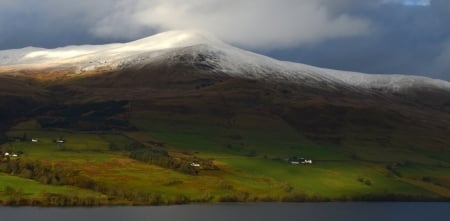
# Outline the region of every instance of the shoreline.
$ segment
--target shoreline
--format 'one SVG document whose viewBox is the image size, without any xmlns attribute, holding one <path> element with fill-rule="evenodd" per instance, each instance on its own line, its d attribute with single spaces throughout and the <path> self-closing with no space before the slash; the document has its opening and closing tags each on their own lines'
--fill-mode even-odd
<svg viewBox="0 0 450 221">
<path fill-rule="evenodd" d="M 389 194 L 391 195 L 382 196 L 364 195 L 353 199 L 343 198 L 332 199 L 322 198 L 318 198 L 294 201 L 295 200 L 258 200 L 236 201 L 207 201 L 203 202 L 197 201 L 190 201 L 182 203 L 172 202 L 163 202 L 158 204 L 137 202 L 114 202 L 93 204 L 91 205 L 80 203 L 82 204 L 73 204 L 69 205 L 59 204 L 45 203 L 36 199 L 31 199 L 27 200 L 25 199 L 18 201 L 4 201 L 0 200 L 0 207 L 24 207 L 47 208 L 90 208 L 113 207 L 149 207 L 171 206 L 194 205 L 210 205 L 233 204 L 264 204 L 269 203 L 276 204 L 280 203 L 287 204 L 318 203 L 450 203 L 450 198 L 441 197 L 437 198 L 423 197 L 417 197 L 395 194 Z M 365 201 L 361 199 L 365 197 Z"/>
</svg>

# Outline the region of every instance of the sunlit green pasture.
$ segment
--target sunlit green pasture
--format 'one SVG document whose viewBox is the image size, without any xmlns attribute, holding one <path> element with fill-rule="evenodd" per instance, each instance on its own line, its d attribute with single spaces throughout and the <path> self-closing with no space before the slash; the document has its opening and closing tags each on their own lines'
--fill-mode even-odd
<svg viewBox="0 0 450 221">
<path fill-rule="evenodd" d="M 298 195 L 325 200 L 339 200 L 354 199 L 365 195 L 382 196 L 390 194 L 430 198 L 437 197 L 449 197 L 450 182 L 447 177 L 450 171 L 448 167 L 442 166 L 448 163 L 447 158 L 435 157 L 432 152 L 402 152 L 396 149 L 373 152 L 373 149 L 364 147 L 357 149 L 357 142 L 345 147 L 333 144 L 311 142 L 291 128 L 275 119 L 266 122 L 260 130 L 256 130 L 258 119 L 248 118 L 240 121 L 240 125 L 227 128 L 218 125 L 202 123 L 194 125 L 175 120 L 164 122 L 164 119 L 146 120 L 133 120 L 139 130 L 113 133 L 81 132 L 67 130 L 41 129 L 34 121 L 20 124 L 7 133 L 9 137 L 27 137 L 24 141 L 11 141 L 2 145 L 2 151 L 23 152 L 20 159 L 37 160 L 47 165 L 79 171 L 81 175 L 91 178 L 99 187 L 116 190 L 115 198 L 121 192 L 149 193 L 162 195 L 162 203 L 185 202 L 200 202 L 268 200 L 275 201 L 294 199 Z M 212 159 L 219 170 L 202 171 L 196 176 L 185 174 L 165 168 L 136 161 L 128 157 L 129 148 L 137 144 L 151 148 L 155 143 L 160 144 L 172 154 L 186 154 Z M 102 196 L 101 190 L 84 189 L 77 187 L 48 185 L 32 180 L 17 177 L 17 174 L 0 174 L 0 192 L 7 186 L 18 187 L 28 198 L 39 198 L 42 192 L 77 194 L 91 196 Z M 299 156 L 314 160 L 312 165 L 292 165 L 286 159 L 293 156 Z M 409 154 L 413 163 L 394 168 L 398 175 L 386 167 L 403 160 Z M 65 143 L 56 143 L 55 139 L 64 139 Z M 37 138 L 39 142 L 31 142 L 31 138 Z M 115 199 L 115 203 L 128 202 Z M 377 156 L 375 161 L 369 156 Z M 385 156 L 388 160 L 381 160 Z"/>
</svg>

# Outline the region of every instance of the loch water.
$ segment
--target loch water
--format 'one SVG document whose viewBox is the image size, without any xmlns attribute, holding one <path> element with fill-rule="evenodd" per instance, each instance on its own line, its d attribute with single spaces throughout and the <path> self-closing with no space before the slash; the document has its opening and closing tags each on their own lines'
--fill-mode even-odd
<svg viewBox="0 0 450 221">
<path fill-rule="evenodd" d="M 399 221 L 403 220 L 412 221 L 450 220 L 450 203 L 393 203 L 389 202 L 383 203 L 379 202 L 375 203 L 361 202 L 339 203 L 245 203 L 201 205 L 153 206 L 149 207 L 101 207 L 85 208 L 81 207 L 71 208 L 50 208 L 28 207 L 0 207 L 0 220 L 6 220 L 10 221 L 17 220 L 49 221 L 53 220 L 70 221 L 150 221 L 156 220 L 167 221 L 179 220 L 184 221 L 217 221 L 224 220 L 241 221 L 259 220 L 257 221 L 287 220 L 326 221 L 330 220 L 337 221 L 362 220 L 369 221 Z"/>
</svg>

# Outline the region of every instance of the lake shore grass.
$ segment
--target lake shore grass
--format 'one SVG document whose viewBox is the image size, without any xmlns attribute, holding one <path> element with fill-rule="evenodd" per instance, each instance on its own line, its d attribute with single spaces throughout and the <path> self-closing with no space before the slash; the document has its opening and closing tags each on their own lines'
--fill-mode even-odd
<svg viewBox="0 0 450 221">
<path fill-rule="evenodd" d="M 228 129 L 218 126 L 178 124 L 174 126 L 164 120 L 136 121 L 137 130 L 124 132 L 83 132 L 59 129 L 43 129 L 33 121 L 22 123 L 13 128 L 7 133 L 7 137 L 28 138 L 24 140 L 12 140 L 1 145 L 2 151 L 22 153 L 18 158 L 2 158 L 0 165 L 0 201 L 2 205 L 72 206 L 143 205 L 164 205 L 196 203 L 243 202 L 316 202 L 339 201 L 450 201 L 450 180 L 446 177 L 450 171 L 448 158 L 441 156 L 437 158 L 435 152 L 411 151 L 404 153 L 396 149 L 384 149 L 386 157 L 380 157 L 378 161 L 373 159 L 369 148 L 359 148 L 354 152 L 356 143 L 349 146 L 310 142 L 291 128 L 276 121 L 267 123 L 265 128 L 255 131 L 250 127 L 257 119 L 247 119 L 249 123 L 236 129 Z M 198 174 L 189 174 L 164 165 L 139 161 L 129 157 L 133 148 L 162 149 L 174 160 L 210 160 L 218 169 L 198 169 Z M 294 165 L 285 160 L 293 156 L 299 156 L 314 160 L 312 165 Z M 64 143 L 56 143 L 55 139 L 64 139 Z M 37 138 L 39 142 L 31 142 L 31 138 Z M 279 129 L 272 133 L 271 127 Z M 413 160 L 407 162 L 406 157 Z"/>
</svg>

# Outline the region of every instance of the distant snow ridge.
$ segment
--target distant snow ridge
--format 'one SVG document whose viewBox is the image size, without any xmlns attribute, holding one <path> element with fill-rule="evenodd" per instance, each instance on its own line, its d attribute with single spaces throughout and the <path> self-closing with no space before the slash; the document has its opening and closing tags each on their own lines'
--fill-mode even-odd
<svg viewBox="0 0 450 221">
<path fill-rule="evenodd" d="M 30 47 L 25 47 L 27 48 L 20 49 L 16 49 L 6 50 L 0 51 L 0 65 L 5 65 L 18 64 L 22 62 L 27 55 L 28 54 L 38 50 L 45 50 L 45 49 Z"/>
<path fill-rule="evenodd" d="M 71 46 L 52 49 L 29 47 L 21 49 L 16 49 L 0 51 L 0 65 L 34 64 L 39 63 L 70 63 L 74 61 L 81 61 L 103 56 L 105 60 L 113 60 L 119 58 L 125 58 L 143 53 L 153 52 L 161 50 L 185 47 L 205 43 L 219 45 L 224 43 L 214 38 L 208 34 L 195 31 L 170 31 L 128 43 L 99 45 L 91 45 Z"/>
<path fill-rule="evenodd" d="M 352 72 L 348 72 L 326 69 L 321 69 L 326 73 L 333 76 L 342 81 L 348 84 L 361 87 L 370 88 L 378 88 L 382 89 L 385 88 L 390 89 L 394 91 L 398 91 L 407 88 L 434 88 L 445 89 L 450 90 L 450 82 L 442 80 L 434 79 L 420 76 L 398 75 L 372 74 L 368 74 Z"/>
<path fill-rule="evenodd" d="M 181 58 L 187 56 L 191 57 L 187 61 L 195 62 L 194 66 L 199 64 L 213 71 L 241 77 L 252 78 L 274 79 L 305 83 L 314 82 L 324 83 L 332 87 L 336 85 L 345 85 L 353 87 L 382 89 L 395 91 L 414 87 L 427 88 L 436 88 L 450 90 L 450 83 L 446 81 L 414 76 L 396 75 L 375 75 L 340 71 L 315 67 L 303 64 L 280 61 L 234 47 L 223 42 L 208 33 L 190 30 L 170 31 L 127 43 L 99 45 L 90 45 L 72 46 L 50 49 L 29 47 L 21 49 L 17 49 L 0 51 L 0 66 L 8 66 L 31 67 L 36 64 L 42 67 L 75 67 L 80 74 L 84 72 L 101 68 L 117 69 L 131 67 L 137 67 L 157 62 L 164 62 L 170 65 L 170 62 L 179 62 Z"/>
</svg>

